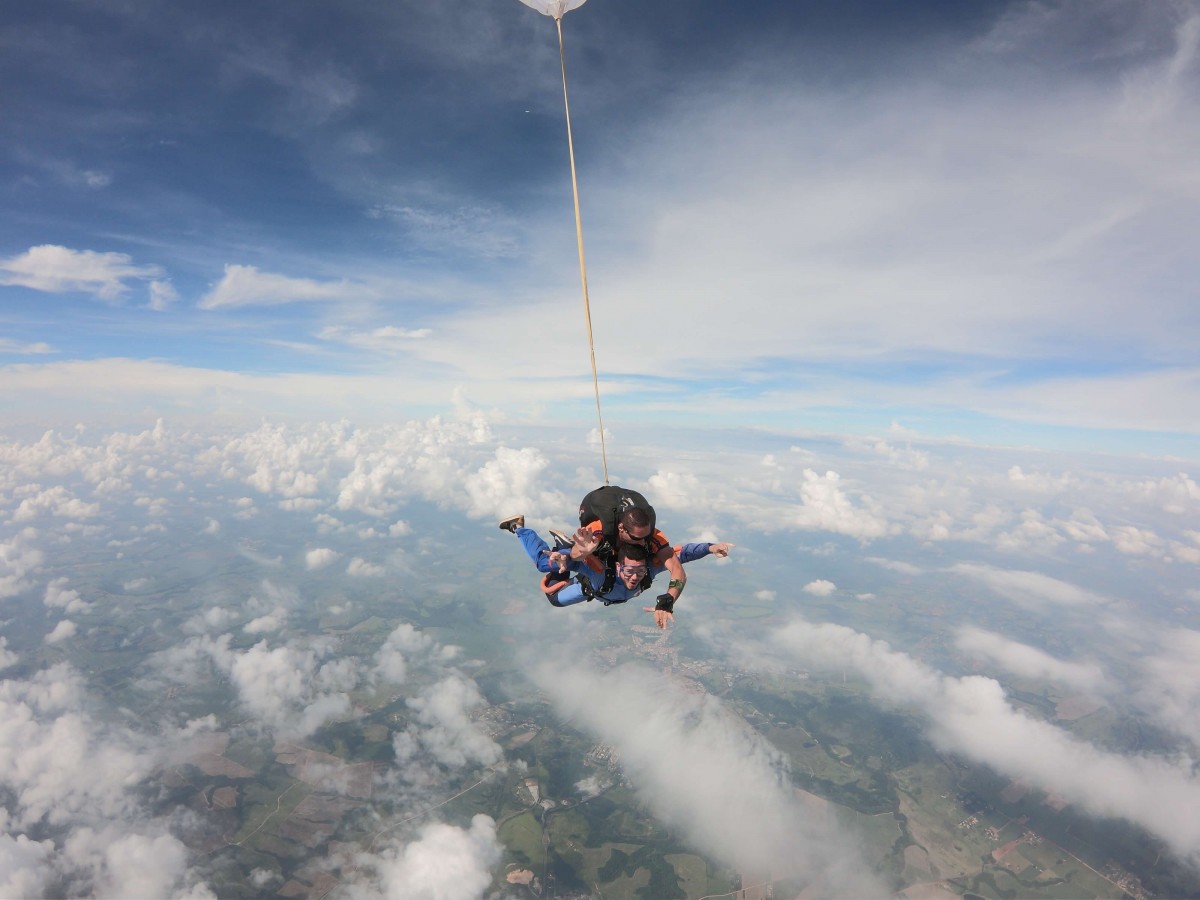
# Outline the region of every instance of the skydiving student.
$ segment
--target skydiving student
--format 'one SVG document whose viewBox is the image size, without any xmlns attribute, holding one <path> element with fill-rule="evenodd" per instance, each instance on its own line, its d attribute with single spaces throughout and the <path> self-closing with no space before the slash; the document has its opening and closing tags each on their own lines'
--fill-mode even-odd
<svg viewBox="0 0 1200 900">
<path fill-rule="evenodd" d="M 500 527 L 516 535 L 538 570 L 544 574 L 542 589 L 552 606 L 563 607 L 595 599 L 607 606 L 626 602 L 647 590 L 656 576 L 668 569 L 650 562 L 645 548 L 638 544 L 621 543 L 606 563 L 593 553 L 598 540 L 583 529 L 576 533 L 576 541 L 568 553 L 565 545 L 551 549 L 536 532 L 523 526 L 524 516 L 512 516 L 500 522 Z M 711 554 L 726 558 L 734 544 L 701 542 L 685 544 L 673 549 L 673 559 L 682 564 Z M 644 607 L 644 611 L 653 612 L 657 626 L 664 629 L 673 619 L 674 597 L 669 593 L 658 595 L 656 607 Z"/>
<path fill-rule="evenodd" d="M 594 542 L 587 550 L 606 564 L 610 564 L 614 549 L 621 543 L 640 544 L 647 550 L 652 566 L 662 566 L 672 575 L 667 590 L 672 603 L 679 598 L 686 584 L 687 577 L 672 545 L 663 533 L 656 528 L 656 518 L 654 509 L 639 492 L 616 485 L 605 485 L 588 493 L 580 503 L 579 512 L 580 529 L 572 540 L 552 531 L 555 540 L 563 543 Z"/>
</svg>

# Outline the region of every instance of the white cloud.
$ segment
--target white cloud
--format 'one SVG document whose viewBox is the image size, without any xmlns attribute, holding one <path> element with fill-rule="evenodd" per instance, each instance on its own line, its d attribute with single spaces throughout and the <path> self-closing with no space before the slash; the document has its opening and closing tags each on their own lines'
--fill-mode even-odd
<svg viewBox="0 0 1200 900">
<path fill-rule="evenodd" d="M 815 596 L 825 597 L 830 595 L 837 590 L 836 585 L 828 580 L 819 579 L 808 583 L 803 588 L 804 591 Z"/>
<path fill-rule="evenodd" d="M 77 626 L 73 621 L 65 619 L 58 622 L 52 630 L 45 636 L 44 641 L 47 644 L 54 644 L 59 643 L 74 636 L 77 632 Z"/>
<path fill-rule="evenodd" d="M 353 577 L 378 577 L 384 575 L 386 571 L 385 567 L 367 561 L 358 557 L 352 559 L 347 568 L 347 574 Z"/>
<path fill-rule="evenodd" d="M 883 568 L 908 576 L 915 576 L 923 574 L 924 570 L 921 567 L 905 561 L 887 559 L 876 557 L 868 557 L 867 561 L 871 562 Z"/>
<path fill-rule="evenodd" d="M 657 508 L 661 507 L 669 509 L 690 510 L 709 508 L 711 492 L 704 487 L 696 475 L 686 472 L 660 471 L 651 476 L 647 482 L 648 488 L 647 493 L 654 498 L 653 505 Z"/>
<path fill-rule="evenodd" d="M 58 352 L 50 345 L 44 342 L 26 343 L 21 343 L 10 338 L 0 337 L 0 353 L 23 355 L 44 355 Z"/>
<path fill-rule="evenodd" d="M 502 758 L 502 750 L 470 716 L 471 711 L 486 704 L 475 683 L 456 672 L 451 672 L 433 685 L 423 690 L 420 695 L 407 701 L 408 706 L 415 711 L 417 719 L 424 727 L 416 731 L 409 729 L 409 735 L 417 741 L 443 766 L 454 769 L 470 764 L 493 765 Z"/>
<path fill-rule="evenodd" d="M 326 567 L 334 562 L 341 554 L 329 548 L 316 548 L 305 552 L 305 559 L 306 567 L 309 571 Z"/>
<path fill-rule="evenodd" d="M 275 305 L 299 302 L 351 300 L 370 297 L 374 294 L 363 286 L 348 281 L 324 282 L 259 271 L 255 266 L 225 265 L 223 278 L 197 304 L 202 309 L 234 308 L 255 305 Z"/>
<path fill-rule="evenodd" d="M 1005 638 L 1000 635 L 974 627 L 968 626 L 959 629 L 956 639 L 957 646 L 965 652 L 981 655 L 998 664 L 1008 671 L 1023 677 L 1050 680 L 1081 691 L 1102 692 L 1106 686 L 1106 680 L 1102 669 L 1095 662 L 1071 662 L 1058 659 L 1036 648 Z"/>
<path fill-rule="evenodd" d="M 402 684 L 407 678 L 408 666 L 405 658 L 414 657 L 419 660 L 427 658 L 434 652 L 436 645 L 432 639 L 416 629 L 410 623 L 401 623 L 389 635 L 377 652 L 372 677 L 396 684 Z"/>
<path fill-rule="evenodd" d="M 0 672 L 16 664 L 19 660 L 18 655 L 7 648 L 7 638 L 0 634 Z"/>
<path fill-rule="evenodd" d="M 22 834 L 14 836 L 8 834 L 6 829 L 0 829 L 0 897 L 31 897 L 44 896 L 49 883 L 54 876 L 51 866 L 55 853 L 55 846 L 52 840 L 35 841 Z"/>
<path fill-rule="evenodd" d="M 340 343 L 363 350 L 390 352 L 404 352 L 411 349 L 412 343 L 429 337 L 433 332 L 429 328 L 405 329 L 393 326 L 384 326 L 365 331 L 355 331 L 339 326 L 327 326 L 319 332 L 318 337 L 327 341 Z"/>
<path fill-rule="evenodd" d="M 0 544 L 0 598 L 15 596 L 32 585 L 29 577 L 44 563 L 44 554 L 30 544 L 37 538 L 37 532 L 31 528 L 27 528 L 16 534 L 11 540 Z"/>
<path fill-rule="evenodd" d="M 789 788 L 783 755 L 710 695 L 688 692 L 659 673 L 633 665 L 605 672 L 589 670 L 563 658 L 537 668 L 532 675 L 541 688 L 549 694 L 560 713 L 617 750 L 623 770 L 653 814 L 705 853 L 739 870 L 785 873 L 819 882 L 824 892 L 837 896 L 884 896 L 887 889 L 872 880 L 851 839 L 831 820 L 822 819 L 803 807 Z"/>
<path fill-rule="evenodd" d="M 1064 606 L 1107 605 L 1110 601 L 1092 592 L 1051 577 L 1034 572 L 1002 569 L 978 563 L 960 563 L 951 567 L 950 571 L 983 583 L 997 593 L 1027 608 L 1036 609 L 1047 603 Z"/>
<path fill-rule="evenodd" d="M 204 628 L 208 630 L 218 631 L 223 629 L 231 622 L 234 617 L 233 613 L 229 609 L 214 606 L 207 609 L 200 617 Z"/>
<path fill-rule="evenodd" d="M 63 825 L 84 818 L 124 819 L 136 806 L 127 789 L 149 774 L 152 764 L 128 736 L 115 735 L 109 740 L 82 709 L 86 701 L 82 677 L 67 664 L 58 664 L 23 681 L 7 679 L 0 682 L 0 782 L 16 799 L 11 811 L 15 828 L 23 829 L 44 820 L 53 825 Z"/>
<path fill-rule="evenodd" d="M 896 467 L 918 471 L 925 471 L 929 466 L 929 456 L 926 452 L 913 449 L 911 445 L 903 447 L 897 447 L 883 440 L 873 438 L 863 439 L 851 438 L 846 441 L 847 448 L 859 452 L 865 452 L 884 459 Z"/>
<path fill-rule="evenodd" d="M 155 280 L 150 283 L 148 307 L 156 311 L 165 311 L 179 299 L 178 293 L 169 281 Z"/>
<path fill-rule="evenodd" d="M 255 618 L 242 627 L 247 634 L 267 633 L 277 631 L 287 623 L 287 610 L 281 607 L 276 607 L 273 611 L 266 615 Z"/>
<path fill-rule="evenodd" d="M 856 505 L 840 487 L 840 476 L 835 471 L 827 471 L 823 477 L 811 469 L 804 469 L 801 491 L 801 504 L 794 512 L 793 525 L 806 530 L 830 531 L 866 540 L 885 536 L 889 530 L 886 520 L 881 516 L 877 506 L 869 497 L 861 497 L 862 506 Z"/>
<path fill-rule="evenodd" d="M 83 600 L 77 591 L 66 588 L 69 578 L 61 577 L 50 581 L 47 585 L 43 601 L 47 607 L 62 609 L 68 614 L 75 614 L 91 610 L 95 604 Z"/>
<path fill-rule="evenodd" d="M 550 514 L 562 514 L 561 510 L 569 510 L 571 505 L 565 495 L 558 491 L 545 489 L 542 475 L 550 463 L 538 449 L 527 447 L 516 450 L 500 446 L 495 452 L 495 458 L 476 471 L 468 475 L 464 485 L 469 499 L 467 510 L 469 515 L 481 517 L 499 517 L 512 514 L 514 510 L 525 512 L 527 516 Z"/>
<path fill-rule="evenodd" d="M 1196 748 L 1200 748 L 1200 631 L 1181 628 L 1162 632 L 1158 637 L 1158 646 L 1137 660 L 1145 681 L 1137 687 L 1137 699 L 1142 706 L 1151 711 L 1160 725 L 1174 732 L 1187 736 Z"/>
<path fill-rule="evenodd" d="M 36 495 L 23 499 L 13 515 L 13 521 L 28 521 L 36 518 L 45 513 L 61 518 L 76 519 L 84 519 L 94 517 L 99 514 L 100 506 L 96 503 L 87 503 L 80 500 L 61 484 L 39 492 Z"/>
<path fill-rule="evenodd" d="M 1134 526 L 1116 526 L 1111 529 L 1111 535 L 1114 547 L 1120 552 L 1128 555 L 1157 557 L 1162 555 L 1162 549 L 1165 542 L 1151 530 Z"/>
<path fill-rule="evenodd" d="M 0 261 L 0 284 L 22 286 L 49 293 L 83 292 L 91 294 L 100 299 L 111 301 L 119 299 L 129 292 L 127 283 L 130 279 L 145 280 L 159 278 L 162 270 L 156 266 L 135 266 L 128 255 L 120 253 L 100 253 L 88 250 L 78 251 L 55 245 L 39 245 L 31 248 L 23 253 Z"/>
<path fill-rule="evenodd" d="M 1156 834 L 1184 859 L 1200 860 L 1200 822 L 1193 813 L 1200 800 L 1200 781 L 1189 760 L 1148 755 L 1125 757 L 1097 748 L 1048 723 L 1037 720 L 1009 704 L 1000 685 L 992 679 L 975 676 L 956 678 L 946 676 L 870 637 L 836 624 L 813 625 L 798 619 L 772 634 L 771 642 L 798 663 L 831 671 L 855 670 L 881 700 L 917 708 L 930 719 L 930 738 L 941 750 L 963 754 L 1014 778 L 1023 778 L 1074 803 L 1095 815 L 1124 817 Z"/>
<path fill-rule="evenodd" d="M 192 639 L 181 649 L 160 658 L 164 674 L 171 675 L 199 656 L 205 656 L 232 681 L 241 703 L 265 726 L 280 734 L 298 737 L 309 735 L 323 725 L 347 714 L 351 708 L 348 693 L 360 680 L 356 659 L 348 658 L 321 663 L 331 649 L 318 643 L 310 647 L 286 645 L 271 649 L 263 639 L 246 651 L 230 649 L 231 635 L 225 634 L 215 640 L 204 636 Z"/>
<path fill-rule="evenodd" d="M 362 894 L 356 885 L 355 896 L 404 897 L 419 897 L 431 900 L 479 900 L 492 882 L 492 871 L 500 862 L 504 851 L 497 838 L 495 822 L 488 816 L 478 813 L 467 828 L 438 823 L 425 826 L 416 840 L 401 848 L 386 851 L 375 858 L 365 857 L 362 862 L 376 870 L 379 881 L 377 893 Z"/>
<path fill-rule="evenodd" d="M 145 834 L 108 827 L 98 829 L 82 828 L 70 835 L 63 847 L 63 856 L 79 869 L 90 869 L 93 895 L 102 898 L 157 898 L 176 895 L 187 872 L 187 848 L 176 838 L 167 833 Z M 191 896 L 213 897 L 210 891 L 203 890 Z"/>
</svg>

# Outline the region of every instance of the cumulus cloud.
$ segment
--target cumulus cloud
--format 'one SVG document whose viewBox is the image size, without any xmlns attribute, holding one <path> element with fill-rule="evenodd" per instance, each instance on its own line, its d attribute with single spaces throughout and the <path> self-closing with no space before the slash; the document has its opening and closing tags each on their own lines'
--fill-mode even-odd
<svg viewBox="0 0 1200 900">
<path fill-rule="evenodd" d="M 815 596 L 825 597 L 830 595 L 837 590 L 836 585 L 832 582 L 823 579 L 819 579 L 808 583 L 803 588 L 804 591 Z"/>
<path fill-rule="evenodd" d="M 657 817 L 686 836 L 699 850 L 736 868 L 804 878 L 818 884 L 821 892 L 839 896 L 885 896 L 889 891 L 865 874 L 869 869 L 857 855 L 853 839 L 828 820 L 816 816 L 799 803 L 788 786 L 784 756 L 710 695 L 687 692 L 658 673 L 630 665 L 606 672 L 592 671 L 562 658 L 534 669 L 533 677 L 563 715 L 618 751 L 625 775 L 634 783 L 639 795 Z"/>
<path fill-rule="evenodd" d="M 309 647 L 286 645 L 270 648 L 265 639 L 244 651 L 230 649 L 231 635 L 226 634 L 214 639 L 203 636 L 193 638 L 181 649 L 161 657 L 164 674 L 175 675 L 180 667 L 199 657 L 209 658 L 217 669 L 228 676 L 236 689 L 239 701 L 258 721 L 278 734 L 296 737 L 307 736 L 328 722 L 346 715 L 350 709 L 349 692 L 361 681 L 357 662 L 353 657 L 324 661 L 332 649 L 321 642 Z"/>
<path fill-rule="evenodd" d="M 35 841 L 22 834 L 11 836 L 6 829 L 0 828 L 0 897 L 32 897 L 43 896 L 54 873 L 51 867 L 55 852 L 54 842 L 50 840 Z"/>
<path fill-rule="evenodd" d="M 378 577 L 384 575 L 386 571 L 385 567 L 367 561 L 358 557 L 354 557 L 347 567 L 347 574 L 353 577 Z"/>
<path fill-rule="evenodd" d="M 129 735 L 118 734 L 108 738 L 85 711 L 86 697 L 83 678 L 67 664 L 58 664 L 25 680 L 4 679 L 0 685 L 0 783 L 16 799 L 11 811 L 13 827 L 23 830 L 43 821 L 60 826 L 81 820 L 127 819 L 137 803 L 127 790 L 151 772 L 152 761 Z"/>
<path fill-rule="evenodd" d="M 157 266 L 136 266 L 127 254 L 110 252 L 104 253 L 87 250 L 79 251 L 56 245 L 39 245 L 17 255 L 0 261 L 0 284 L 26 287 L 48 293 L 81 292 L 108 301 L 120 299 L 130 291 L 127 281 L 157 279 L 163 271 Z"/>
<path fill-rule="evenodd" d="M 16 664 L 19 660 L 18 655 L 7 648 L 7 638 L 0 634 L 0 672 Z"/>
<path fill-rule="evenodd" d="M 408 730 L 407 736 L 417 742 L 443 766 L 453 769 L 460 768 L 470 763 L 493 765 L 502 758 L 502 750 L 471 717 L 471 711 L 485 705 L 485 701 L 474 682 L 456 672 L 451 673 L 425 689 L 417 696 L 408 700 L 407 705 L 415 711 L 417 720 L 424 728 Z M 397 746 L 413 746 L 411 742 Z"/>
<path fill-rule="evenodd" d="M 408 671 L 407 658 L 422 660 L 429 657 L 435 652 L 436 644 L 429 636 L 424 634 L 408 623 L 401 623 L 387 637 L 375 655 L 375 664 L 371 677 L 395 684 L 401 684 L 406 680 Z"/>
<path fill-rule="evenodd" d="M 1200 781 L 1190 760 L 1146 755 L 1128 757 L 1102 750 L 1048 723 L 1036 719 L 1010 704 L 1001 686 L 994 679 L 972 676 L 953 679 L 880 642 L 846 627 L 829 624 L 815 625 L 798 619 L 773 633 L 770 641 L 789 658 L 810 667 L 839 672 L 849 668 L 866 680 L 880 701 L 916 708 L 929 719 L 929 739 L 943 751 L 959 753 L 1015 778 L 1020 778 L 1065 798 L 1095 815 L 1123 817 L 1153 832 L 1183 858 L 1200 862 L 1200 822 L 1193 813 L 1200 800 Z"/>
<path fill-rule="evenodd" d="M 285 625 L 287 620 L 287 610 L 281 607 L 277 607 L 268 614 L 254 618 L 242 627 L 247 634 L 267 633 L 277 631 Z"/>
<path fill-rule="evenodd" d="M 469 502 L 467 509 L 469 515 L 484 517 L 498 517 L 518 511 L 529 513 L 548 513 L 570 508 L 570 503 L 562 492 L 546 489 L 542 481 L 542 475 L 550 463 L 538 449 L 527 447 L 516 450 L 501 446 L 495 452 L 495 458 L 467 477 L 465 486 Z"/>
<path fill-rule="evenodd" d="M 376 857 L 360 856 L 360 864 L 374 870 L 377 879 L 364 885 L 356 885 L 352 892 L 355 896 L 388 898 L 397 897 L 424 897 L 439 900 L 476 900 L 484 895 L 492 879 L 492 871 L 501 861 L 503 849 L 497 838 L 495 822 L 489 816 L 477 814 L 466 829 L 438 822 L 425 826 L 415 840 L 401 847 L 386 850 Z"/>
<path fill-rule="evenodd" d="M 148 834 L 111 827 L 83 828 L 71 834 L 64 844 L 62 855 L 80 869 L 90 869 L 90 879 L 93 895 L 102 898 L 156 898 L 178 895 L 188 874 L 186 846 L 169 833 Z M 186 892 L 193 897 L 212 898 L 213 894 L 206 889 Z"/>
<path fill-rule="evenodd" d="M 306 552 L 305 557 L 306 567 L 309 571 L 323 568 L 333 563 L 341 554 L 329 548 L 316 548 Z"/>
<path fill-rule="evenodd" d="M 1058 659 L 1036 648 L 1014 641 L 992 632 L 970 626 L 959 628 L 956 638 L 957 645 L 963 652 L 978 654 L 999 665 L 1008 671 L 1023 677 L 1049 680 L 1082 691 L 1102 692 L 1106 686 L 1106 679 L 1100 666 L 1093 662 L 1071 662 Z"/>
<path fill-rule="evenodd" d="M 883 536 L 889 532 L 888 524 L 873 501 L 867 497 L 861 497 L 861 505 L 856 505 L 841 487 L 839 474 L 828 470 L 823 476 L 810 469 L 805 469 L 800 489 L 801 501 L 799 508 L 794 511 L 794 525 L 805 530 L 824 530 L 866 540 Z"/>
<path fill-rule="evenodd" d="M 77 632 L 77 626 L 73 621 L 64 619 L 58 622 L 50 632 L 45 636 L 44 640 L 46 644 L 54 644 L 59 643 L 74 636 Z"/>
<path fill-rule="evenodd" d="M 23 499 L 12 517 L 14 521 L 28 521 L 36 518 L 43 514 L 49 514 L 59 518 L 84 519 L 98 515 L 101 507 L 96 503 L 86 503 L 76 497 L 66 488 L 60 484 L 46 490 L 40 491 L 34 496 Z"/>
<path fill-rule="evenodd" d="M 660 506 L 670 509 L 688 510 L 707 507 L 712 492 L 704 486 L 695 474 L 686 472 L 678 472 L 660 471 L 651 476 L 647 481 L 649 495 L 653 497 L 656 508 Z"/>
<path fill-rule="evenodd" d="M 47 585 L 43 601 L 47 607 L 61 609 L 68 614 L 87 612 L 93 608 L 94 604 L 83 600 L 77 591 L 67 588 L 69 578 L 61 577 L 56 579 L 52 579 Z"/>
</svg>

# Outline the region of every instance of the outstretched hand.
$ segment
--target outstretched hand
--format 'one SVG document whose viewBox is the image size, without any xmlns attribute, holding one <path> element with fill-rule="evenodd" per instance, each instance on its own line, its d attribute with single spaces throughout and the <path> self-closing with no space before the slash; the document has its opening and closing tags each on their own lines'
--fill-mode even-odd
<svg viewBox="0 0 1200 900">
<path fill-rule="evenodd" d="M 594 552 L 599 545 L 601 540 L 601 535 L 586 528 L 581 526 L 574 534 L 574 548 L 584 555 L 588 555 Z"/>
<path fill-rule="evenodd" d="M 665 630 L 669 624 L 673 623 L 673 613 L 671 612 L 653 607 L 643 607 L 643 611 L 653 613 L 656 624 L 660 629 Z"/>
<path fill-rule="evenodd" d="M 550 552 L 549 557 L 549 562 L 550 566 L 555 567 L 560 574 L 567 572 L 568 568 L 569 556 L 559 551 L 555 550 Z"/>
<path fill-rule="evenodd" d="M 709 548 L 711 554 L 721 558 L 729 557 L 729 553 L 737 544 L 723 542 L 711 544 Z"/>
</svg>

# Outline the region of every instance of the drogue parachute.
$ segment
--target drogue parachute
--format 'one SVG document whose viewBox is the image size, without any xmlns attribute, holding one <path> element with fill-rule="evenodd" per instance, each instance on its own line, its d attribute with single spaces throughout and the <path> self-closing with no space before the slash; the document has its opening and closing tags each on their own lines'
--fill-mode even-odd
<svg viewBox="0 0 1200 900">
<path fill-rule="evenodd" d="M 565 13 L 581 6 L 587 0 L 521 0 L 524 4 L 545 15 L 560 21 Z"/>
</svg>

